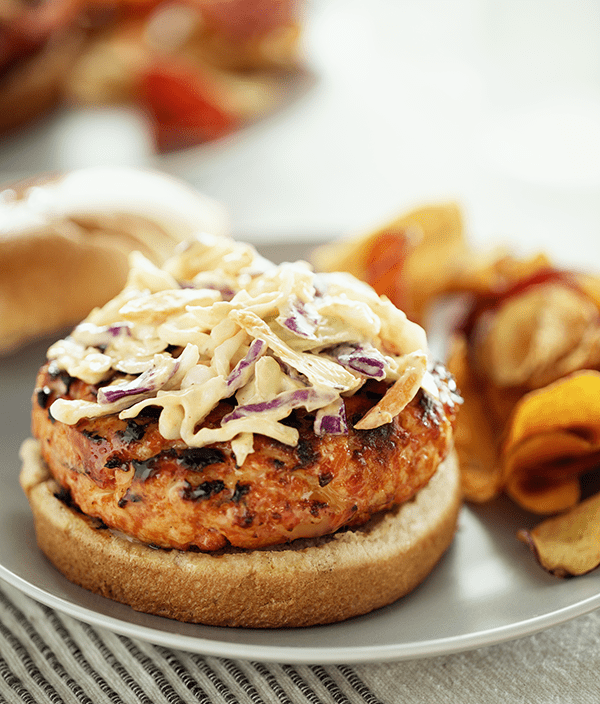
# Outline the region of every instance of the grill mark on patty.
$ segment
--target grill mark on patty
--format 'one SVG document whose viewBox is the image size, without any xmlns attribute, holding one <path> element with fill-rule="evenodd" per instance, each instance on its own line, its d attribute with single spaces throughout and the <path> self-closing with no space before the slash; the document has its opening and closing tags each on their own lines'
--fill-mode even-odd
<svg viewBox="0 0 600 704">
<path fill-rule="evenodd" d="M 318 517 L 322 509 L 326 509 L 329 505 L 325 502 L 316 500 L 310 501 L 310 512 L 312 516 Z"/>
<path fill-rule="evenodd" d="M 113 454 L 107 458 L 104 466 L 109 469 L 119 468 L 125 470 L 129 464 L 129 460 L 126 460 L 117 454 Z"/>
<path fill-rule="evenodd" d="M 324 472 L 326 473 L 321 473 L 318 478 L 320 487 L 323 487 L 329 484 L 333 479 L 333 473 L 331 472 Z"/>
<path fill-rule="evenodd" d="M 301 437 L 296 448 L 296 456 L 298 460 L 298 464 L 293 469 L 303 468 L 307 468 L 317 463 L 320 458 L 320 453 L 314 447 L 312 439 L 306 439 Z"/>
<path fill-rule="evenodd" d="M 144 481 L 155 475 L 158 471 L 157 465 L 158 457 L 154 456 L 146 460 L 131 459 L 131 463 L 134 469 L 134 477 L 139 480 Z"/>
<path fill-rule="evenodd" d="M 221 480 L 206 481 L 195 487 L 186 480 L 183 487 L 180 491 L 180 494 L 183 499 L 188 500 L 195 501 L 208 499 L 215 494 L 222 492 L 225 488 L 225 483 Z"/>
<path fill-rule="evenodd" d="M 90 440 L 94 442 L 94 443 L 98 443 L 102 442 L 106 439 L 105 438 L 97 433 L 87 430 L 83 429 L 85 430 L 82 430 L 82 434 Z"/>
<path fill-rule="evenodd" d="M 184 466 L 190 470 L 200 472 L 205 468 L 211 465 L 225 463 L 225 455 L 221 450 L 210 447 L 203 447 L 199 448 L 191 448 L 179 451 L 178 456 L 178 461 Z"/>
<path fill-rule="evenodd" d="M 244 484 L 244 483 L 237 482 L 233 493 L 231 499 L 235 504 L 239 503 L 244 496 L 250 491 L 251 487 L 249 483 Z"/>
<path fill-rule="evenodd" d="M 122 441 L 127 444 L 141 441 L 144 437 L 146 430 L 145 425 L 140 424 L 134 420 L 131 419 L 127 421 L 126 428 L 117 432 Z"/>
<path fill-rule="evenodd" d="M 370 451 L 377 454 L 383 459 L 396 450 L 396 444 L 394 436 L 398 434 L 392 423 L 388 423 L 379 427 L 371 429 L 357 431 L 355 436 L 359 447 L 359 452 Z M 400 433 L 401 438 L 403 433 Z"/>
<path fill-rule="evenodd" d="M 38 404 L 41 408 L 46 409 L 49 404 L 49 400 L 52 394 L 51 389 L 47 386 L 45 386 L 36 390 L 36 399 Z"/>
</svg>

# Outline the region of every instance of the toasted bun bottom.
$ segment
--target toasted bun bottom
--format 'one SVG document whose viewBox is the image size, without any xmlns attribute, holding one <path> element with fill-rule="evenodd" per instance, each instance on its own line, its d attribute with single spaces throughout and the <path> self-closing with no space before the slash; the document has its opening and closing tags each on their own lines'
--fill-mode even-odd
<svg viewBox="0 0 600 704">
<path fill-rule="evenodd" d="M 271 628 L 306 626 L 340 621 L 386 606 L 414 589 L 430 572 L 454 538 L 461 499 L 459 475 L 455 456 L 451 455 L 413 500 L 376 516 L 363 526 L 318 539 L 303 539 L 274 548 L 255 550 L 226 549 L 212 554 L 155 549 L 115 533 L 56 498 L 59 489 L 40 457 L 38 441 L 29 439 L 21 446 L 23 464 L 20 480 L 32 508 L 39 547 L 66 578 L 91 591 L 131 606 L 136 610 L 180 620 L 222 626 Z"/>
</svg>

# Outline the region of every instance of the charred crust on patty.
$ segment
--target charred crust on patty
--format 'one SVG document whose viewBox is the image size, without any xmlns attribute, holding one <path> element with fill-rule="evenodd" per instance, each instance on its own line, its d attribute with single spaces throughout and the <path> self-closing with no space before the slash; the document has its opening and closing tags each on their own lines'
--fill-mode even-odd
<svg viewBox="0 0 600 704">
<path fill-rule="evenodd" d="M 326 486 L 331 482 L 334 477 L 333 473 L 331 472 L 323 472 L 325 473 L 320 473 L 318 476 L 319 486 L 322 487 Z"/>
<path fill-rule="evenodd" d="M 121 456 L 117 454 L 112 454 L 114 455 L 109 456 L 104 465 L 108 469 L 116 469 L 116 468 L 125 470 L 128 466 L 130 460 L 125 459 Z"/>
<path fill-rule="evenodd" d="M 50 398 L 52 394 L 51 390 L 48 386 L 44 386 L 44 387 L 36 389 L 35 394 L 36 399 L 37 403 L 41 408 L 45 409 L 48 407 Z"/>
<path fill-rule="evenodd" d="M 200 448 L 187 448 L 179 451 L 177 454 L 178 461 L 187 468 L 193 471 L 200 472 L 207 467 L 216 464 L 222 464 L 225 460 L 225 455 L 223 451 L 209 446 Z"/>
<path fill-rule="evenodd" d="M 199 501 L 208 499 L 214 495 L 219 494 L 225 490 L 226 486 L 222 480 L 212 480 L 203 482 L 197 485 L 193 485 L 189 482 L 185 480 L 183 488 L 180 490 L 180 494 L 183 499 L 189 501 Z"/>
<path fill-rule="evenodd" d="M 320 456 L 319 452 L 315 448 L 311 438 L 303 438 L 301 437 L 296 448 L 296 455 L 298 462 L 293 469 L 302 468 L 307 468 L 313 466 L 319 462 Z"/>
<path fill-rule="evenodd" d="M 238 504 L 243 498 L 251 489 L 251 484 L 247 483 L 242 483 L 238 481 L 235 486 L 234 490 L 231 497 L 232 502 Z"/>
<path fill-rule="evenodd" d="M 127 421 L 126 427 L 122 430 L 118 432 L 124 443 L 140 442 L 144 437 L 146 430 L 145 425 L 139 423 L 132 419 Z"/>
<path fill-rule="evenodd" d="M 131 464 L 134 470 L 134 478 L 143 482 L 144 482 L 156 475 L 159 470 L 157 466 L 159 458 L 160 457 L 156 456 L 145 460 L 140 460 L 132 459 Z"/>
<path fill-rule="evenodd" d="M 84 429 L 83 431 L 82 429 L 82 434 L 87 438 L 93 442 L 98 443 L 103 442 L 105 438 L 102 436 L 89 430 Z"/>
</svg>

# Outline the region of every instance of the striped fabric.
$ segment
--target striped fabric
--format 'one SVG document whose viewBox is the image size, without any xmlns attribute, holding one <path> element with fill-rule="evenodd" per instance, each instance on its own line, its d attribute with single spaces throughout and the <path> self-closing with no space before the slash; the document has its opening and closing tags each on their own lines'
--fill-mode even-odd
<svg viewBox="0 0 600 704">
<path fill-rule="evenodd" d="M 225 704 L 395 704 L 459 702 L 463 704 L 559 704 L 597 704 L 600 697 L 600 617 L 597 612 L 524 639 L 471 652 L 409 662 L 350 665 L 293 665 L 228 660 L 168 649 L 92 627 L 31 600 L 11 586 L 0 582 L 0 702 L 36 704 L 134 704 L 177 704 L 182 703 Z"/>
<path fill-rule="evenodd" d="M 171 650 L 92 627 L 35 602 L 8 585 L 2 584 L 0 591 L 0 701 L 20 701 L 32 704 L 52 703 L 111 704 L 121 703 L 152 704 L 194 702 L 209 704 L 246 702 L 292 704 L 298 702 L 317 704 L 321 702 L 376 704 L 381 702 L 351 666 L 334 667 L 277 665 L 228 660 Z"/>
</svg>

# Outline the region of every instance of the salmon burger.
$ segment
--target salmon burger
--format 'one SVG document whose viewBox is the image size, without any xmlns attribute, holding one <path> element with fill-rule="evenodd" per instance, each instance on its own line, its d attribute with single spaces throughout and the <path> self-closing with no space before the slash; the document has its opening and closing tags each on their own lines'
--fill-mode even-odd
<svg viewBox="0 0 600 704">
<path fill-rule="evenodd" d="M 23 444 L 21 483 L 32 507 L 40 548 L 66 577 L 88 589 L 148 613 L 212 625 L 258 627 L 303 626 L 342 620 L 388 604 L 412 590 L 426 577 L 453 540 L 460 503 L 460 489 L 453 449 L 453 428 L 460 399 L 454 381 L 441 364 L 431 361 L 424 331 L 372 288 L 345 273 L 316 273 L 306 261 L 276 265 L 262 258 L 252 246 L 204 233 L 188 240 L 160 269 L 139 253 L 132 254 L 127 284 L 117 297 L 94 311 L 65 338 L 50 346 L 33 394 L 33 438 Z"/>
</svg>

